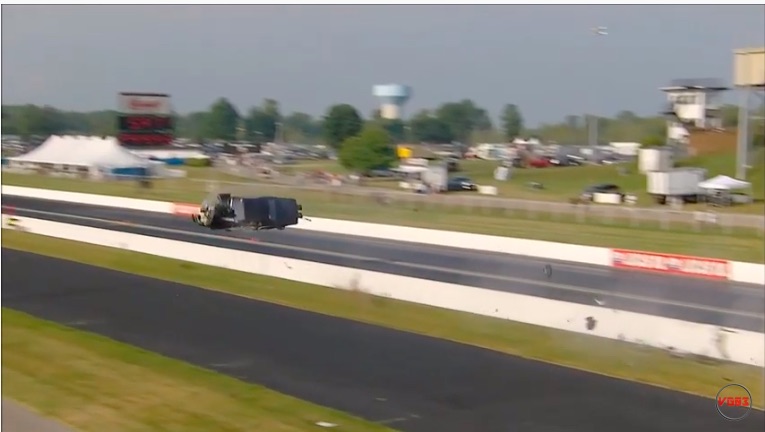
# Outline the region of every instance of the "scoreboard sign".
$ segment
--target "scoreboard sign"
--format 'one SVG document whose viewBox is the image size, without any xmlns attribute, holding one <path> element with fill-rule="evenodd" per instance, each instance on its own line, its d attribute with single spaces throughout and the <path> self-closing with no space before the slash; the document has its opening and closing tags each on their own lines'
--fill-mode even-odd
<svg viewBox="0 0 765 432">
<path fill-rule="evenodd" d="M 170 96 L 166 94 L 142 93 L 120 93 L 118 101 L 118 120 L 119 140 L 123 145 L 139 147 L 152 146 L 162 146 L 171 144 L 174 136 L 174 127 L 172 115 L 172 108 L 170 102 Z"/>
</svg>

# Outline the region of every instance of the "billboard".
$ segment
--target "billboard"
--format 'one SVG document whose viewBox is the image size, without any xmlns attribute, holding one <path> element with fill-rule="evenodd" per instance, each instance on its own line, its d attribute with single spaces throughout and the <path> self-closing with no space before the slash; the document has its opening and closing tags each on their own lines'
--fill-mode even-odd
<svg viewBox="0 0 765 432">
<path fill-rule="evenodd" d="M 677 275 L 694 276 L 725 280 L 729 278 L 729 264 L 727 260 L 649 252 L 618 249 L 612 249 L 612 267 L 626 269 L 645 270 Z"/>
<path fill-rule="evenodd" d="M 144 147 L 165 146 L 172 143 L 174 136 L 174 128 L 170 98 L 168 94 L 122 92 L 118 96 L 118 120 L 119 140 L 122 145 L 130 147 Z"/>
<path fill-rule="evenodd" d="M 170 102 L 170 96 L 166 94 L 142 93 L 126 93 L 124 92 L 119 94 L 118 103 L 118 112 L 122 114 L 136 114 L 151 115 L 168 116 L 172 114 L 172 108 Z"/>
</svg>

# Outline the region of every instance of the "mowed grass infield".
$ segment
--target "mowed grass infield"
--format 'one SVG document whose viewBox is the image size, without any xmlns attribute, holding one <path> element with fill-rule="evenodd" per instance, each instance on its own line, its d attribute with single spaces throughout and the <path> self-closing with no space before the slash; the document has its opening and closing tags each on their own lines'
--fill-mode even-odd
<svg viewBox="0 0 765 432">
<path fill-rule="evenodd" d="M 334 431 L 383 432 L 391 429 L 364 421 L 343 413 L 312 404 L 257 386 L 89 333 L 65 327 L 12 310 L 2 308 L 2 394 L 79 430 L 97 432 L 184 430 L 189 431 L 247 431 L 292 432 L 322 430 L 314 423 L 322 421 L 338 424 Z"/>
<path fill-rule="evenodd" d="M 186 430 L 306 430 L 316 428 L 312 423 L 318 420 L 335 421 L 345 425 L 342 430 L 382 430 L 348 417 L 204 370 L 186 365 L 85 333 L 42 322 L 3 309 L 3 394 L 32 406 L 46 414 L 87 430 L 134 430 L 142 421 L 148 425 L 144 430 L 157 430 L 168 421 Z M 339 290 L 162 258 L 131 252 L 3 229 L 3 247 L 31 252 L 224 292 L 296 308 L 479 346 L 515 355 L 711 397 L 723 386 L 731 382 L 743 384 L 751 390 L 755 405 L 761 408 L 764 394 L 762 368 L 674 357 L 663 351 L 615 341 L 371 296 L 360 292 Z"/>
<path fill-rule="evenodd" d="M 164 201 L 198 203 L 206 196 L 210 187 L 235 193 L 289 196 L 301 201 L 308 216 L 456 231 L 613 248 L 620 248 L 716 258 L 758 263 L 765 262 L 763 231 L 749 228 L 731 228 L 702 224 L 694 228 L 691 224 L 675 222 L 663 227 L 659 221 L 591 218 L 583 222 L 573 215 L 546 212 L 506 211 L 499 209 L 477 209 L 454 205 L 431 204 L 427 205 L 399 202 L 387 205 L 379 203 L 371 196 L 364 197 L 344 195 L 331 190 L 308 190 L 261 183 L 244 183 L 240 177 L 236 185 L 223 183 L 232 181 L 232 176 L 220 173 L 210 168 L 188 169 L 189 178 L 157 180 L 151 189 L 144 189 L 129 181 L 94 182 L 85 180 L 10 173 L 3 173 L 2 184 Z"/>
</svg>

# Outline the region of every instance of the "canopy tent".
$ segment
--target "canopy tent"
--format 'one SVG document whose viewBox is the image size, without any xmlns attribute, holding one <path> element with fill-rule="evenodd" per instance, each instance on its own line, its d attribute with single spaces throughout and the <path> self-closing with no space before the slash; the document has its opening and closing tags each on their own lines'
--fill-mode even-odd
<svg viewBox="0 0 765 432">
<path fill-rule="evenodd" d="M 135 155 L 121 146 L 116 138 L 112 137 L 66 136 L 54 136 L 50 137 L 34 150 L 20 156 L 9 158 L 9 161 L 14 162 L 36 164 L 48 164 L 106 169 L 131 168 L 146 168 L 152 165 L 148 160 Z"/>
<path fill-rule="evenodd" d="M 751 187 L 751 183 L 733 178 L 723 175 L 718 175 L 718 176 L 705 180 L 698 185 L 701 189 L 718 190 L 727 190 L 725 191 L 748 189 Z"/>
</svg>

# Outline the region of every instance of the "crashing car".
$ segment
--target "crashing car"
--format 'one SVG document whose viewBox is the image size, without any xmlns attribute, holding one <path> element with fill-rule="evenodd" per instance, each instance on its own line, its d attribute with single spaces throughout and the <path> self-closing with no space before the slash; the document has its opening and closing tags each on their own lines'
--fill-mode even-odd
<svg viewBox="0 0 765 432">
<path fill-rule="evenodd" d="M 198 212 L 192 214 L 192 220 L 197 224 L 212 229 L 241 229 L 268 230 L 272 229 L 283 230 L 289 226 L 295 225 L 303 218 L 302 207 L 295 199 L 270 196 L 252 197 L 239 196 L 226 193 L 218 193 L 210 196 L 203 201 Z"/>
</svg>

